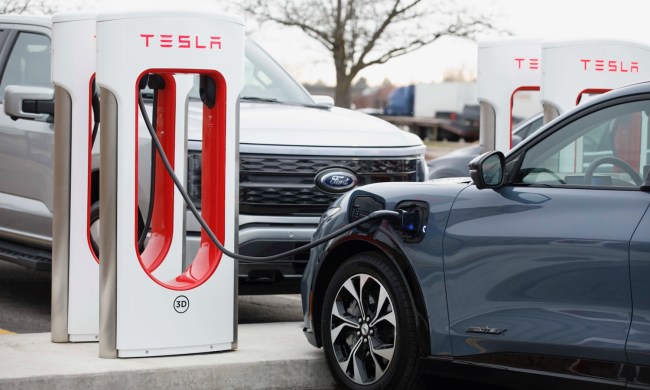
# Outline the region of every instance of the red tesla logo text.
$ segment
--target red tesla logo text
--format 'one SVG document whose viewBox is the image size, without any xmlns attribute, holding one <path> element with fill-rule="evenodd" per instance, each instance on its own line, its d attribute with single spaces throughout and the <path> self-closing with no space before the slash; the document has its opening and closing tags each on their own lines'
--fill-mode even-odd
<svg viewBox="0 0 650 390">
<path fill-rule="evenodd" d="M 154 34 L 140 34 L 140 37 L 144 38 L 144 44 L 146 48 L 152 47 L 188 49 L 192 48 L 197 49 L 221 49 L 222 42 L 220 36 L 209 36 L 208 38 L 195 35 L 182 35 L 162 34 L 158 35 Z"/>
<path fill-rule="evenodd" d="M 514 58 L 515 61 L 517 69 L 521 69 L 538 70 L 540 69 L 540 60 L 537 58 Z"/>
<path fill-rule="evenodd" d="M 608 60 L 604 60 L 600 59 L 595 60 L 587 59 L 581 59 L 582 66 L 584 71 L 608 72 L 623 73 L 639 73 L 639 61 Z"/>
</svg>

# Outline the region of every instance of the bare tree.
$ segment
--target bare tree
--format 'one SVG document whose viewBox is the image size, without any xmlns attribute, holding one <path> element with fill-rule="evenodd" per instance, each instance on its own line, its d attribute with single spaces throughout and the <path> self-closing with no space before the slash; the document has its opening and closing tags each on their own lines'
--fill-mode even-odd
<svg viewBox="0 0 650 390">
<path fill-rule="evenodd" d="M 57 7 L 47 0 L 0 0 L 0 14 L 51 14 L 57 11 Z"/>
<path fill-rule="evenodd" d="M 279 0 L 275 1 L 261 0 L 243 0 L 242 7 L 245 12 L 261 23 L 268 21 L 274 22 L 284 26 L 300 28 L 303 32 L 320 43 L 331 53 L 336 71 L 336 84 L 335 102 L 338 106 L 349 107 L 351 102 L 351 83 L 361 70 L 373 65 L 385 63 L 393 58 L 410 53 L 434 42 L 444 36 L 452 36 L 473 38 L 477 32 L 488 29 L 494 29 L 490 22 L 491 16 L 474 14 L 453 0 Z"/>
</svg>

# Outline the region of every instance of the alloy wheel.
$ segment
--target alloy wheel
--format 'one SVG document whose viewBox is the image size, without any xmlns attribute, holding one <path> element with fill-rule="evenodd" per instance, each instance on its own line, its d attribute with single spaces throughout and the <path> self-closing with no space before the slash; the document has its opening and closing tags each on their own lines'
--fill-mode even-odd
<svg viewBox="0 0 650 390">
<path fill-rule="evenodd" d="M 345 373 L 349 379 L 360 385 L 366 385 L 374 383 L 382 377 L 393 360 L 397 338 L 397 323 L 391 298 L 385 286 L 371 275 L 361 273 L 354 275 L 347 279 L 338 291 L 331 310 L 330 328 L 332 345 L 335 356 L 341 371 Z"/>
</svg>

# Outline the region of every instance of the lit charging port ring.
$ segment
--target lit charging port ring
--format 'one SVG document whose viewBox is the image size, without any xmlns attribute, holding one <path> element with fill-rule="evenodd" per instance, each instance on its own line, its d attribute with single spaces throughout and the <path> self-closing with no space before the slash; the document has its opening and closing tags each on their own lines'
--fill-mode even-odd
<svg viewBox="0 0 650 390">
<path fill-rule="evenodd" d="M 212 78 L 216 85 L 216 102 L 212 108 L 203 105 L 201 197 L 201 215 L 221 243 L 225 242 L 225 225 L 226 123 L 226 84 L 222 73 L 212 70 L 168 69 L 150 69 L 141 73 L 136 83 L 136 102 L 139 97 L 138 83 L 145 75 L 153 73 L 162 76 L 166 87 L 157 93 L 156 131 L 170 164 L 174 167 L 174 157 L 176 106 L 176 91 L 173 74 L 196 74 Z M 161 281 L 152 274 L 167 257 L 173 238 L 174 183 L 163 164 L 158 153 L 155 161 L 156 167 L 155 200 L 152 212 L 150 240 L 144 251 L 140 255 L 138 248 L 138 228 L 134 240 L 134 250 L 145 273 L 159 285 L 172 290 L 188 290 L 198 287 L 210 278 L 217 268 L 222 258 L 222 253 L 210 239 L 206 232 L 202 230 L 198 252 L 188 268 L 178 276 L 168 281 Z M 134 226 L 138 225 L 138 147 L 135 151 L 136 188 L 134 208 Z M 140 110 L 136 104 L 136 119 L 135 144 L 138 144 Z"/>
</svg>

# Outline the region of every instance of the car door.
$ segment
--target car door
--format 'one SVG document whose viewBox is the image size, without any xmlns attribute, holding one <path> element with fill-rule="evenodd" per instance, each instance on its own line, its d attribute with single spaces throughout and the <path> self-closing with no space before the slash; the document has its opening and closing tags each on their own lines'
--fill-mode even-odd
<svg viewBox="0 0 650 390">
<path fill-rule="evenodd" d="M 53 124 L 47 121 L 31 120 L 13 120 L 4 113 L 4 92 L 7 85 L 40 86 L 51 87 L 50 72 L 50 39 L 45 29 L 35 26 L 34 30 L 22 29 L 7 30 L 7 37 L 2 54 L 2 72 L 0 78 L 0 134 L 0 238 L 45 245 L 49 243 L 51 235 L 52 204 L 53 136 Z"/>
<path fill-rule="evenodd" d="M 452 209 L 444 240 L 444 262 L 452 345 L 455 356 L 478 362 L 564 374 L 603 378 L 613 381 L 622 381 L 622 362 L 626 362 L 625 347 L 632 312 L 629 259 L 630 241 L 650 202 L 650 194 L 642 191 L 640 173 L 647 170 L 647 143 L 650 103 L 647 97 L 629 101 L 613 101 L 604 103 L 587 113 L 577 113 L 547 129 L 508 157 L 508 184 L 495 190 L 470 187 L 461 192 Z"/>
<path fill-rule="evenodd" d="M 630 269 L 633 307 L 632 322 L 626 345 L 626 352 L 631 368 L 630 388 L 648 388 L 650 384 L 650 267 L 650 230 L 650 211 L 648 211 L 636 230 L 631 243 L 630 252 Z"/>
</svg>

